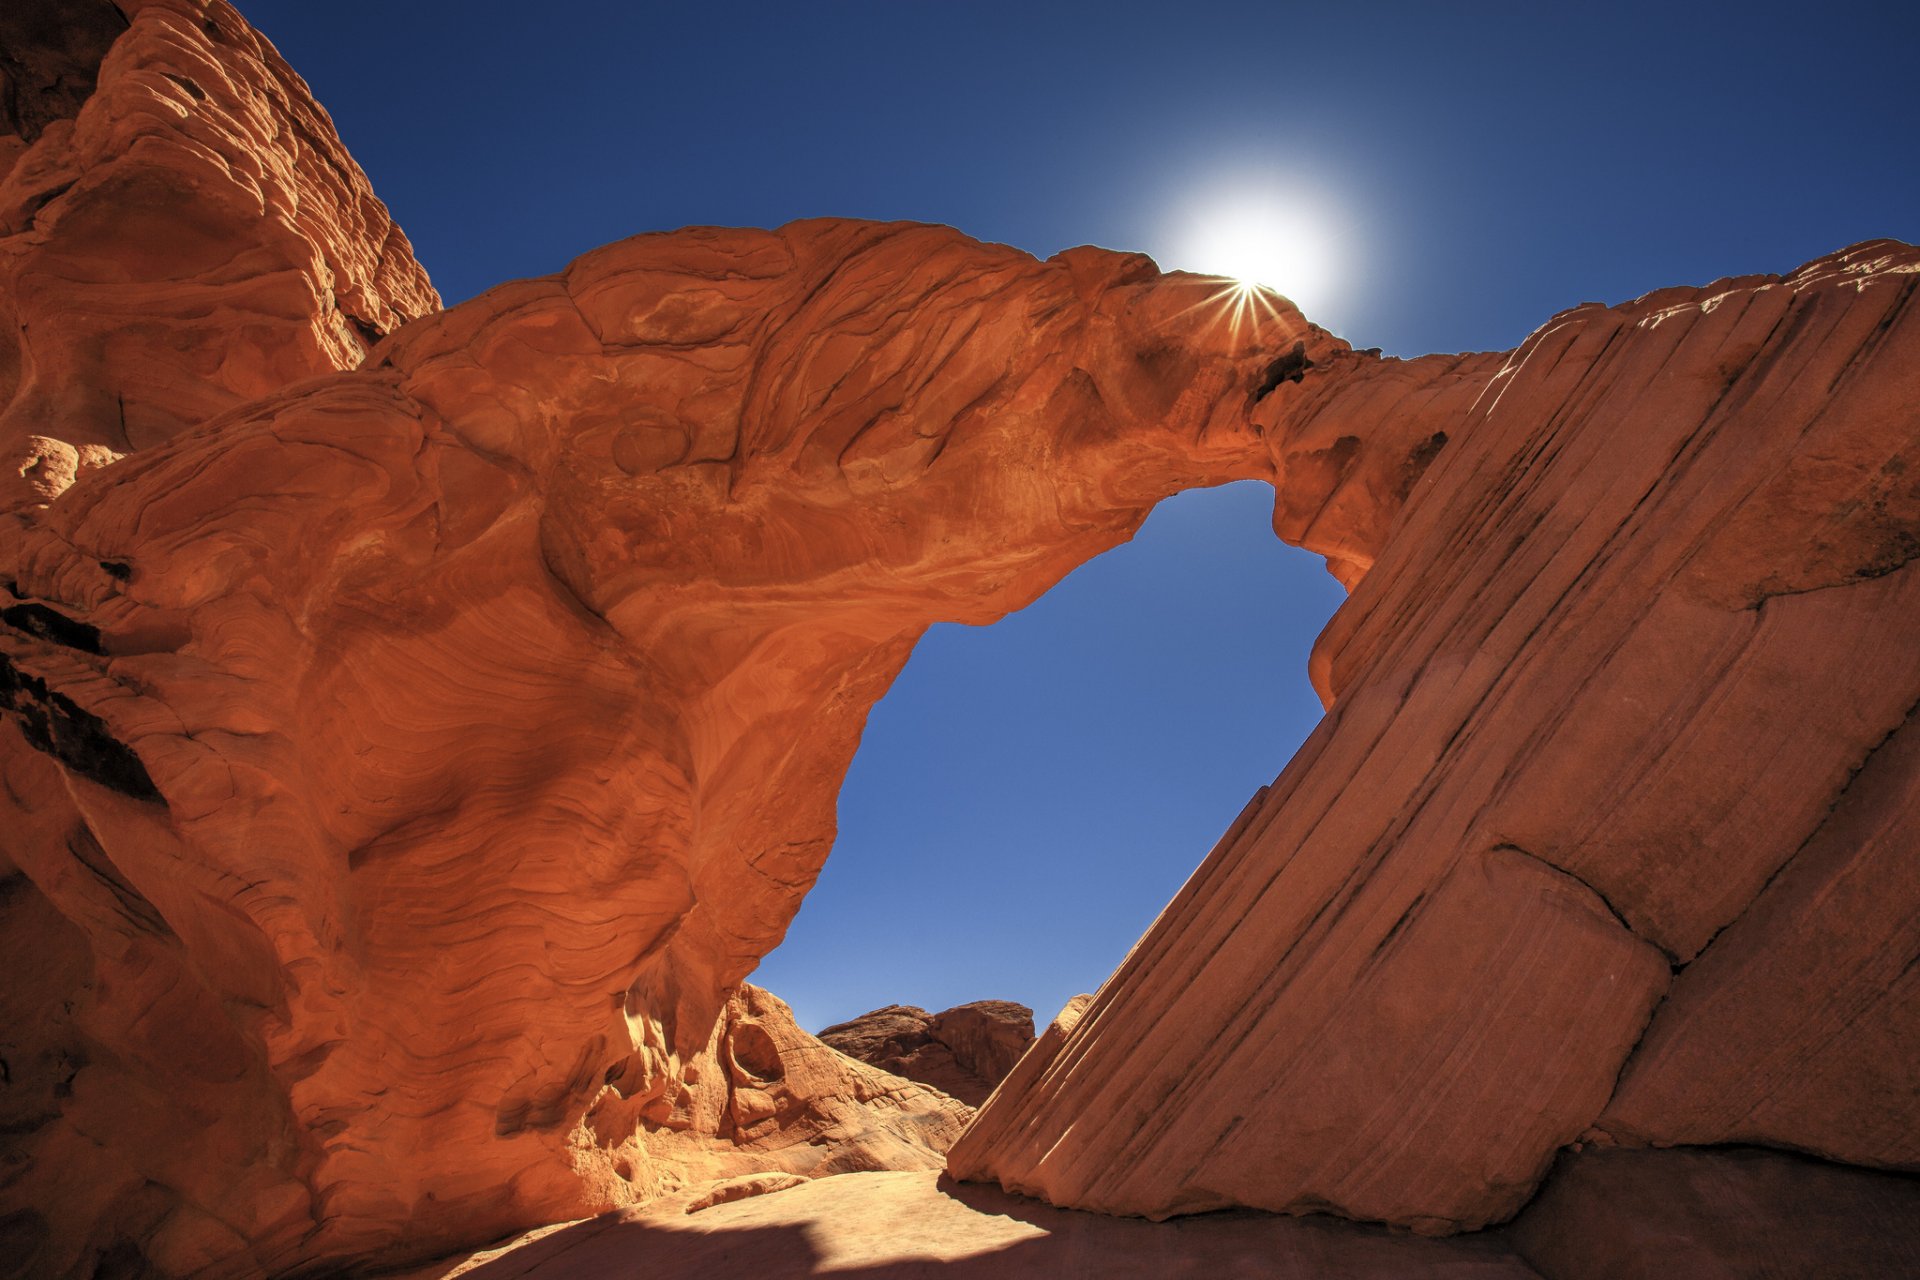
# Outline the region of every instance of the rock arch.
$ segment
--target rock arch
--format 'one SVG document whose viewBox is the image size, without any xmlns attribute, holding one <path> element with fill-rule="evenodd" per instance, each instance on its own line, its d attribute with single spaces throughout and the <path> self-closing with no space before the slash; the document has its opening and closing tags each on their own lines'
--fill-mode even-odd
<svg viewBox="0 0 1920 1280">
<path fill-rule="evenodd" d="M 1276 532 L 1324 556 L 1354 592 L 1317 649 L 1312 676 L 1334 712 L 1283 776 L 1257 798 L 1075 1027 L 1053 1031 L 974 1121 L 951 1167 L 1074 1206 L 1157 1216 L 1226 1204 L 1333 1211 L 1442 1232 L 1513 1213 L 1564 1143 L 1760 1142 L 1878 1168 L 1914 1169 L 1916 883 L 1910 866 L 1916 534 L 1914 249 L 1876 241 L 1799 269 L 1563 313 L 1514 352 L 1395 361 L 1351 349 L 1272 299 L 1250 307 L 1136 256 L 1075 249 L 1045 263 L 932 226 L 838 222 L 638 237 L 423 320 L 432 290 L 298 81 L 226 4 L 153 0 L 99 58 L 90 97 L 37 99 L 3 152 L 6 303 L 39 334 L 1 359 L 4 444 L 22 460 L 0 538 L 0 755 L 8 986 L 11 1180 L 0 1193 L 9 1250 L 53 1274 L 133 1253 L 162 1273 L 392 1262 L 634 1199 L 738 1151 L 775 1165 L 805 1145 L 907 1148 L 963 1118 L 784 1040 L 777 1002 L 734 986 L 777 937 L 828 849 L 834 791 L 870 706 L 931 620 L 986 620 L 1029 599 L 1182 487 L 1250 476 L 1277 484 Z M 172 235 L 244 248 L 257 273 L 153 251 Z M 101 232 L 130 201 L 149 222 L 138 244 Z M 891 1123 L 808 1098 L 883 1100 Z M 113 288 L 87 273 L 123 253 Z"/>
</svg>

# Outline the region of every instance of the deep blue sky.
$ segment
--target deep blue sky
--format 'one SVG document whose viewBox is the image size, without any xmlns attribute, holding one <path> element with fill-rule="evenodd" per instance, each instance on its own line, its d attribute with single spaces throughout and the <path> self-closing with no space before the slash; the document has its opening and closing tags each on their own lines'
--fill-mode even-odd
<svg viewBox="0 0 1920 1280">
<path fill-rule="evenodd" d="M 1315 316 L 1358 344 L 1400 353 L 1511 347 L 1558 308 L 1731 274 L 1781 270 L 1864 237 L 1920 238 L 1920 4 L 1175 4 L 917 3 L 694 4 L 241 0 L 241 7 L 307 77 L 451 303 L 507 278 L 549 272 L 590 247 L 634 233 L 695 223 L 765 225 L 824 214 L 940 221 L 1044 255 L 1080 242 L 1146 250 L 1179 267 L 1177 227 L 1218 189 L 1249 181 L 1297 189 L 1338 214 L 1339 288 Z M 1051 1009 L 1101 979 L 1258 783 L 1268 780 L 1314 722 L 1303 654 L 1339 595 L 1311 558 L 1272 543 L 1259 491 L 1238 487 L 1168 503 L 1134 544 L 1090 565 L 1031 609 L 991 629 L 936 628 L 878 711 L 842 799 L 843 840 L 788 941 L 758 975 L 814 1026 L 895 1000 L 931 1005 L 1002 995 Z"/>
</svg>

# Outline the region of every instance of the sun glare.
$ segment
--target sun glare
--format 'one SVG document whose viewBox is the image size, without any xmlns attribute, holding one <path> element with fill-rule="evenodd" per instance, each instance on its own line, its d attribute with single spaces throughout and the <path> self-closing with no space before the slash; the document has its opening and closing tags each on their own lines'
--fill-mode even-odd
<svg viewBox="0 0 1920 1280">
<path fill-rule="evenodd" d="M 1241 196 L 1210 203 L 1193 214 L 1175 251 L 1165 265 L 1193 272 L 1228 277 L 1249 288 L 1261 286 L 1283 294 L 1314 319 L 1331 302 L 1337 275 L 1335 248 L 1327 217 L 1299 201 L 1291 201 L 1282 195 Z"/>
</svg>

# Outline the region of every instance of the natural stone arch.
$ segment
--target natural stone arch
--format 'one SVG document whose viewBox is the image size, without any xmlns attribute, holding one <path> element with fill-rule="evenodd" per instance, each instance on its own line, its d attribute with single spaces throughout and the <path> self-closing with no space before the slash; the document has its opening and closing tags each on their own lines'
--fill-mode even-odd
<svg viewBox="0 0 1920 1280">
<path fill-rule="evenodd" d="M 773 232 L 694 231 L 638 238 L 588 255 L 558 277 L 507 285 L 386 340 L 361 370 L 294 387 L 88 477 L 21 521 L 6 567 L 17 607 L 47 621 L 4 638 L 23 716 L 64 716 L 91 736 L 66 756 L 74 838 L 97 842 L 139 914 L 169 939 L 148 962 L 196 1000 L 197 1053 L 215 1055 L 208 1113 L 239 1088 L 249 1129 L 286 1135 L 241 1167 L 241 1186 L 185 1194 L 187 1204 L 271 1203 L 239 1233 L 266 1257 L 379 1255 L 405 1222 L 413 1249 L 603 1207 L 658 1184 L 644 1157 L 648 1131 L 712 1133 L 713 1037 L 729 993 L 778 938 L 832 844 L 834 797 L 867 712 L 933 620 L 991 621 L 1130 533 L 1157 500 L 1184 487 L 1246 476 L 1281 480 L 1281 519 L 1354 572 L 1434 449 L 1430 432 L 1399 449 L 1290 438 L 1287 418 L 1338 368 L 1375 367 L 1277 300 L 1158 271 L 1142 257 L 1078 249 L 1046 263 L 930 225 L 813 222 Z M 80 919 L 100 889 L 72 883 L 49 848 L 34 873 Z M 111 745 L 134 762 L 131 777 L 88 765 Z M 252 1010 L 237 1035 L 208 1032 L 235 1003 Z M 166 1075 L 164 1037 L 127 1055 Z"/>
</svg>

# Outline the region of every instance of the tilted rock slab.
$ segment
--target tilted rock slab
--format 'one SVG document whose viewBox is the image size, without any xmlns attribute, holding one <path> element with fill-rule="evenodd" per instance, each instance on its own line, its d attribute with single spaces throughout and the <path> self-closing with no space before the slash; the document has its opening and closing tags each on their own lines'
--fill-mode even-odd
<svg viewBox="0 0 1920 1280">
<path fill-rule="evenodd" d="M 1329 714 L 1278 781 L 1254 801 L 1052 1052 L 1030 1052 L 950 1154 L 950 1169 L 1075 1207 L 1159 1217 L 1229 1205 L 1332 1211 L 1437 1233 L 1476 1227 L 1513 1215 L 1566 1141 L 1761 1141 L 1882 1168 L 1920 1168 L 1920 1093 L 1914 1088 L 1920 866 L 1912 856 L 1916 773 L 1909 721 L 1920 697 L 1920 409 L 1919 253 L 1882 241 L 1817 261 L 1786 277 L 1749 277 L 1561 314 L 1446 405 L 1413 393 L 1405 404 L 1449 438 L 1313 655 Z M 1264 401 L 1257 414 L 1367 441 L 1382 406 L 1352 402 L 1371 380 L 1310 377 Z M 1410 360 L 1393 377 L 1458 376 L 1458 364 Z"/>
</svg>

